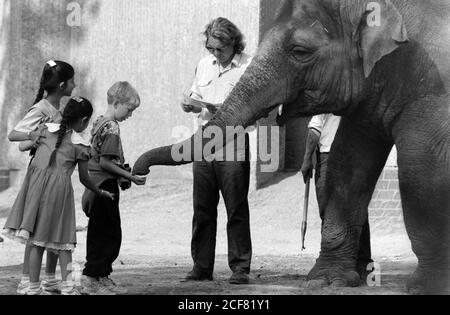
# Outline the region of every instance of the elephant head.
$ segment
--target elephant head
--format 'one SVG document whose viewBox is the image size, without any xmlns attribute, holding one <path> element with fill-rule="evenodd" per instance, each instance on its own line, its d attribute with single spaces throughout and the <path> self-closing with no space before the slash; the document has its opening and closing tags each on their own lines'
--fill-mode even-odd
<svg viewBox="0 0 450 315">
<path fill-rule="evenodd" d="M 404 23 L 401 15 L 395 5 L 388 0 L 381 0 L 374 3 L 368 0 L 283 0 L 278 8 L 273 25 L 264 37 L 251 64 L 213 119 L 203 128 L 218 127 L 225 131 L 227 126 L 250 126 L 267 114 L 280 104 L 285 104 L 284 113 L 279 122 L 283 123 L 296 116 L 310 116 L 323 113 L 346 115 L 355 110 L 369 96 L 364 92 L 365 83 L 374 72 L 378 62 L 408 40 Z M 194 151 L 189 161 L 174 161 L 171 154 L 173 145 L 148 151 L 137 161 L 134 172 L 138 174 L 148 174 L 148 167 L 154 165 L 177 165 L 189 163 L 194 160 Z M 186 142 L 194 143 L 196 136 Z M 202 139 L 204 144 L 211 139 Z M 197 135 L 201 137 L 202 130 Z M 181 143 L 177 147 L 184 147 Z"/>
</svg>

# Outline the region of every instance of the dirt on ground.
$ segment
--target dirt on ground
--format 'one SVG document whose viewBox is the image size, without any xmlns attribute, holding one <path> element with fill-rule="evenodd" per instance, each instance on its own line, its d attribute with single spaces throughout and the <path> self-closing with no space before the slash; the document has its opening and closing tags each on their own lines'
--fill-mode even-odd
<svg viewBox="0 0 450 315">
<path fill-rule="evenodd" d="M 375 281 L 357 288 L 342 288 L 306 289 L 306 277 L 318 256 L 320 248 L 320 225 L 314 187 L 310 196 L 309 225 L 305 251 L 301 251 L 301 226 L 304 185 L 299 174 L 283 174 L 266 188 L 249 193 L 253 250 L 251 281 L 249 285 L 240 286 L 230 285 L 227 280 L 232 275 L 227 264 L 226 212 L 222 201 L 219 210 L 215 274 L 213 282 L 189 283 L 182 282 L 183 278 L 193 265 L 190 256 L 190 243 L 192 220 L 192 179 L 150 179 L 146 187 L 135 188 L 122 194 L 121 203 L 123 238 L 121 253 L 114 266 L 113 279 L 128 289 L 128 294 L 137 295 L 345 295 L 385 295 L 405 293 L 404 284 L 407 278 L 415 269 L 416 260 L 410 249 L 410 243 L 404 230 L 393 230 L 383 223 L 381 218 L 371 218 L 371 225 L 377 227 L 372 230 L 373 255 L 377 264 L 379 276 Z M 23 246 L 6 239 L 0 246 L 0 295 L 13 295 L 21 275 Z M 74 256 L 74 274 L 77 279 L 84 264 L 87 219 L 81 210 L 77 212 L 78 244 Z M 0 194 L 0 228 L 5 224 L 6 217 L 18 191 L 16 187 Z M 75 196 L 80 201 L 82 186 L 74 179 Z M 81 209 L 78 201 L 76 209 Z"/>
</svg>

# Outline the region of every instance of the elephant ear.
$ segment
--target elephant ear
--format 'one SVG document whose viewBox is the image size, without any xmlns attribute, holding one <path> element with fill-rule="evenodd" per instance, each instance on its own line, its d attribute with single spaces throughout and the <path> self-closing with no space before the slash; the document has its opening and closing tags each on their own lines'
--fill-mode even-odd
<svg viewBox="0 0 450 315">
<path fill-rule="evenodd" d="M 360 56 L 363 60 L 364 72 L 366 79 L 370 75 L 377 62 L 387 55 L 396 50 L 400 44 L 408 41 L 407 31 L 402 16 L 393 3 L 389 0 L 374 2 L 369 2 L 366 7 L 366 12 L 363 17 L 358 28 L 357 35 Z"/>
</svg>

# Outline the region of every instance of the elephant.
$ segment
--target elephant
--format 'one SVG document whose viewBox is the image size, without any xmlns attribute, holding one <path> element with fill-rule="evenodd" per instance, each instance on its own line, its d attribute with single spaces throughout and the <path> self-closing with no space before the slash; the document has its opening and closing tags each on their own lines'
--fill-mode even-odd
<svg viewBox="0 0 450 315">
<path fill-rule="evenodd" d="M 227 126 L 251 126 L 283 103 L 285 108 L 279 122 L 284 123 L 295 117 L 307 117 L 324 113 L 331 113 L 343 117 L 329 158 L 326 189 L 325 212 L 320 255 L 308 276 L 309 285 L 355 287 L 360 285 L 360 276 L 356 269 L 361 231 L 375 187 L 393 146 L 397 146 L 400 189 L 406 229 L 419 264 L 406 286 L 409 293 L 418 294 L 449 293 L 450 282 L 450 102 L 444 52 L 438 47 L 445 39 L 431 32 L 437 19 L 425 17 L 424 3 L 419 0 L 379 0 L 375 2 L 367 0 L 282 0 L 277 10 L 272 27 L 264 36 L 251 64 L 213 119 L 183 144 L 193 144 L 206 128 L 213 127 L 226 130 Z M 151 150 L 142 155 L 134 165 L 134 174 L 147 175 L 150 167 L 156 165 L 178 165 L 190 163 L 195 157 L 194 151 L 188 154 L 192 159 L 178 161 L 172 157 L 173 146 L 183 147 L 181 143 Z M 437 14 L 449 13 L 439 0 L 434 3 Z M 220 140 L 226 143 L 231 140 L 224 135 Z M 203 146 L 210 140 L 203 138 Z"/>
</svg>

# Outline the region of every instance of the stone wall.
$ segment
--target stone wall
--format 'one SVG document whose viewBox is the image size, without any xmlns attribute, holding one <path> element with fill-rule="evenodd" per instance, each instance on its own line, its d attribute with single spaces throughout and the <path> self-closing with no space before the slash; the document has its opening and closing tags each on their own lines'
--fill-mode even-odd
<svg viewBox="0 0 450 315">
<path fill-rule="evenodd" d="M 28 156 L 24 154 L 19 154 L 16 145 L 11 145 L 7 139 L 7 134 L 32 105 L 37 93 L 40 78 L 45 61 L 54 58 L 68 59 L 67 53 L 70 41 L 70 31 L 66 23 L 66 7 L 67 1 L 13 0 L 2 0 L 0 6 L 0 89 L 0 167 L 17 168 L 22 168 L 27 165 Z"/>
<path fill-rule="evenodd" d="M 190 89 L 198 61 L 207 54 L 202 33 L 207 23 L 214 18 L 221 16 L 231 19 L 246 35 L 247 53 L 254 54 L 259 40 L 260 16 L 260 0 L 135 0 L 131 1 L 117 0 L 79 0 L 75 1 L 33 0 L 2 0 L 0 4 L 1 41 L 0 48 L 1 71 L 0 76 L 0 166 L 21 169 L 27 168 L 28 155 L 18 153 L 17 145 L 7 142 L 7 135 L 32 104 L 36 94 L 42 69 L 47 60 L 54 59 L 69 61 L 75 66 L 77 87 L 74 93 L 89 98 L 95 106 L 95 115 L 102 114 L 106 107 L 106 92 L 113 83 L 120 80 L 130 81 L 141 94 L 142 105 L 131 119 L 122 125 L 122 134 L 127 160 L 131 163 L 147 149 L 169 144 L 177 140 L 176 129 L 181 127 L 194 133 L 194 115 L 184 113 L 179 106 L 183 94 Z M 173 168 L 156 167 L 152 173 L 153 179 L 159 176 L 170 177 L 191 176 L 191 166 Z M 68 10 L 70 3 L 79 4 L 81 9 L 81 24 L 73 27 L 67 23 L 67 17 L 74 12 Z"/>
</svg>

